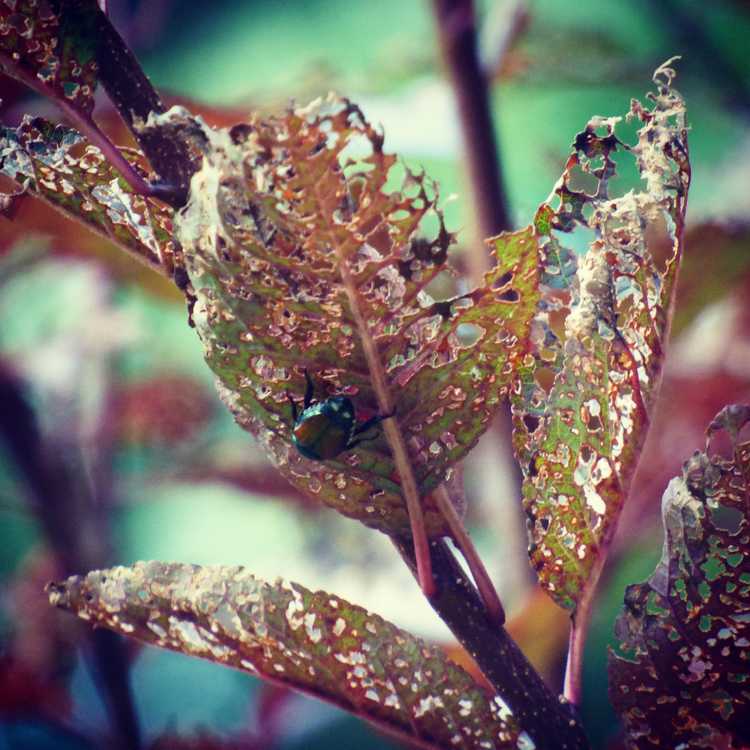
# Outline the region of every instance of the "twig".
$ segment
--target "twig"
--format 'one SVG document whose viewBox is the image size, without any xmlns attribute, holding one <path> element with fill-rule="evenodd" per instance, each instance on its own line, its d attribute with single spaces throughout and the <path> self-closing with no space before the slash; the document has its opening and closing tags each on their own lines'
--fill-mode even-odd
<svg viewBox="0 0 750 750">
<path fill-rule="evenodd" d="M 505 612 L 496 590 L 486 569 L 462 521 L 459 517 L 446 489 L 444 484 L 433 492 L 433 496 L 441 513 L 447 522 L 454 540 L 464 557 L 469 567 L 480 595 L 489 614 L 498 625 L 502 626 L 505 621 Z"/>
<path fill-rule="evenodd" d="M 601 554 L 598 558 L 584 589 L 571 620 L 566 668 L 564 682 L 563 694 L 570 703 L 580 707 L 582 694 L 582 673 L 584 650 L 592 613 L 592 606 L 597 587 L 606 558 L 606 554 Z"/>
<path fill-rule="evenodd" d="M 436 592 L 430 600 L 432 606 L 460 643 L 465 647 L 487 679 L 506 703 L 521 726 L 532 739 L 537 750 L 582 750 L 589 747 L 584 731 L 574 709 L 568 702 L 552 693 L 503 627 L 499 627 L 488 615 L 481 599 L 444 541 L 432 541 L 431 549 Z M 407 538 L 391 538 L 412 572 L 417 572 L 412 546 Z"/>
<path fill-rule="evenodd" d="M 187 145 L 170 132 L 163 129 L 152 129 L 144 130 L 137 126 L 137 122 L 145 122 L 151 113 L 163 113 L 166 108 L 135 57 L 113 25 L 93 0 L 63 0 L 63 12 L 80 13 L 82 5 L 93 26 L 96 43 L 97 76 L 121 116 L 129 128 L 154 169 L 172 190 L 161 191 L 157 196 L 179 209 L 186 201 L 191 177 L 199 165 L 192 160 Z"/>
<path fill-rule="evenodd" d="M 473 0 L 433 0 L 433 7 L 443 60 L 452 84 L 457 103 L 472 198 L 477 218 L 477 230 L 480 238 L 490 237 L 511 228 L 512 224 L 503 182 L 500 156 L 494 132 L 488 87 L 481 66 L 477 46 L 477 34 L 474 4 Z M 473 281 L 480 283 L 484 273 L 490 266 L 490 258 L 485 245 L 480 242 L 474 244 L 475 250 L 468 258 Z"/>
</svg>

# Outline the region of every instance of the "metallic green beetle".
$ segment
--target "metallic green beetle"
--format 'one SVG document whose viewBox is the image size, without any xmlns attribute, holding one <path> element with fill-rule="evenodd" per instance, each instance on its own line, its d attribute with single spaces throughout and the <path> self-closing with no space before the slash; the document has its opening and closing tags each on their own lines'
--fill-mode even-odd
<svg viewBox="0 0 750 750">
<path fill-rule="evenodd" d="M 314 384 L 309 374 L 306 370 L 305 375 L 307 384 L 302 411 L 298 412 L 297 403 L 287 394 L 292 410 L 292 442 L 300 454 L 311 460 L 329 460 L 367 440 L 374 438 L 358 437 L 393 414 L 375 416 L 360 424 L 357 423 L 353 403 L 348 397 L 340 396 L 331 397 L 323 401 L 313 400 Z"/>
</svg>

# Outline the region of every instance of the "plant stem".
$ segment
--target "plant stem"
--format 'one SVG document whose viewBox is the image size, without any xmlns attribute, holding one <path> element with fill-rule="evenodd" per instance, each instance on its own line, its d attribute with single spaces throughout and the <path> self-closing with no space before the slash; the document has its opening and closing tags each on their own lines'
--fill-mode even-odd
<svg viewBox="0 0 750 750">
<path fill-rule="evenodd" d="M 456 100 L 462 135 L 466 164 L 477 221 L 477 233 L 480 238 L 490 237 L 511 228 L 512 224 L 503 182 L 499 151 L 494 131 L 488 86 L 481 67 L 477 47 L 477 35 L 474 0 L 433 0 L 433 8 L 443 60 L 450 79 Z M 490 257 L 486 246 L 479 241 L 469 256 L 470 273 L 475 282 L 480 283 L 484 272 L 490 268 Z"/>
<path fill-rule="evenodd" d="M 606 554 L 601 554 L 598 558 L 571 619 L 568 650 L 563 692 L 566 699 L 575 706 L 580 706 L 582 695 L 582 673 L 584 650 L 592 613 L 592 606 L 597 587 L 606 558 Z"/>
<path fill-rule="evenodd" d="M 186 203 L 190 179 L 197 167 L 186 145 L 174 134 L 162 129 L 141 130 L 135 123 L 147 120 L 150 113 L 163 113 L 165 108 L 160 98 L 143 71 L 134 55 L 95 0 L 60 0 L 61 14 L 66 16 L 69 28 L 85 28 L 95 45 L 95 56 L 98 68 L 97 77 L 154 169 L 167 185 L 152 185 L 149 193 L 178 208 Z"/>
<path fill-rule="evenodd" d="M 497 624 L 501 626 L 505 623 L 505 612 L 496 590 L 488 573 L 452 502 L 444 485 L 441 485 L 433 494 L 438 506 L 450 529 L 454 540 L 464 557 L 471 572 L 480 595 L 488 613 Z"/>
<path fill-rule="evenodd" d="M 573 708 L 564 698 L 554 695 L 528 661 L 504 628 L 498 626 L 489 615 L 475 589 L 444 540 L 431 542 L 431 552 L 436 591 L 430 599 L 431 605 L 472 657 L 482 672 L 511 710 L 521 727 L 531 737 L 537 750 L 583 750 L 589 746 L 581 724 Z M 392 541 L 412 571 L 416 574 L 416 563 L 410 539 L 392 537 Z"/>
</svg>

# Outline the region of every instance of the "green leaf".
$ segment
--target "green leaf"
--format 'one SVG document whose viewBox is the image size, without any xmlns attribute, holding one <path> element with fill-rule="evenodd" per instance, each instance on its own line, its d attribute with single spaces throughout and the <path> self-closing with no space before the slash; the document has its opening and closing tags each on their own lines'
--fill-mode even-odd
<svg viewBox="0 0 750 750">
<path fill-rule="evenodd" d="M 23 188 L 80 221 L 135 255 L 153 267 L 171 272 L 176 264 L 175 255 L 177 251 L 172 236 L 172 209 L 157 201 L 135 193 L 97 147 L 89 144 L 77 131 L 36 118 L 25 117 L 19 128 L 0 128 L 0 172 L 15 181 Z M 121 152 L 144 176 L 146 172 L 144 161 L 137 151 L 121 148 Z"/>
<path fill-rule="evenodd" d="M 326 592 L 312 592 L 297 584 L 279 580 L 273 585 L 257 579 L 241 567 L 202 567 L 184 564 L 148 562 L 75 576 L 48 587 L 51 602 L 96 625 L 107 627 L 140 641 L 231 666 L 327 700 L 425 748 L 518 748 L 526 739 L 501 698 L 487 693 L 438 649 L 370 613 Z"/>
<path fill-rule="evenodd" d="M 675 71 L 663 66 L 654 74 L 658 87 L 649 110 L 634 100 L 628 117 L 640 120 L 637 145 L 626 147 L 614 133 L 620 118 L 593 118 L 576 138 L 570 158 L 554 193 L 559 199 L 558 208 L 543 204 L 534 223 L 540 235 L 542 299 L 534 323 L 533 348 L 520 369 L 514 393 L 514 446 L 524 474 L 524 506 L 529 519 L 531 559 L 547 592 L 563 607 L 573 610 L 601 560 L 627 494 L 645 435 L 661 370 L 676 273 L 681 255 L 685 208 L 690 177 L 683 98 L 670 85 Z M 635 161 L 645 188 L 618 196 L 610 196 L 616 152 Z M 665 225 L 672 235 L 672 255 L 661 269 L 650 255 L 648 236 L 660 233 Z M 563 243 L 564 236 L 582 228 L 594 236 L 582 255 Z M 588 190 L 576 188 L 578 183 L 590 185 Z"/>
<path fill-rule="evenodd" d="M 97 65 L 95 59 L 96 38 L 90 20 L 91 14 L 84 8 L 68 2 L 64 13 L 54 10 L 55 3 L 42 0 L 21 0 L 17 2 L 0 4 L 0 62 L 5 73 L 18 78 L 42 93 L 60 100 L 87 118 L 92 114 L 97 79 Z"/>
<path fill-rule="evenodd" d="M 615 626 L 625 657 L 610 653 L 609 672 L 611 701 L 624 719 L 631 747 L 744 747 L 750 743 L 748 717 L 750 706 L 750 442 L 742 442 L 738 432 L 750 422 L 750 406 L 734 406 L 723 410 L 709 428 L 709 434 L 724 430 L 734 452 L 732 459 L 697 451 L 684 465 L 682 475 L 671 481 L 661 501 L 666 540 L 661 560 L 649 581 L 626 588 L 625 607 Z"/>
<path fill-rule="evenodd" d="M 499 237 L 494 244 L 500 264 L 487 275 L 483 286 L 451 299 L 434 300 L 427 291 L 440 274 L 448 273 L 447 256 L 452 237 L 445 229 L 432 186 L 424 177 L 407 172 L 398 190 L 394 156 L 383 153 L 382 138 L 350 101 L 334 99 L 229 130 L 204 130 L 204 167 L 193 179 L 190 204 L 178 219 L 178 234 L 196 301 L 193 318 L 211 368 L 218 374 L 221 394 L 241 425 L 256 435 L 282 473 L 301 489 L 343 513 L 389 533 L 406 533 L 409 527 L 401 483 L 390 448 L 381 431 L 374 431 L 373 439 L 324 463 L 304 459 L 291 444 L 291 413 L 287 393 L 299 401 L 305 391 L 305 369 L 316 383 L 316 398 L 342 393 L 352 398 L 361 421 L 381 411 L 383 392 L 387 393 L 414 468 L 430 535 L 446 533 L 442 518 L 428 497 L 478 440 L 506 395 L 514 369 L 527 344 L 530 321 L 537 304 L 537 243 L 532 227 Z M 196 122 L 177 111 L 168 116 L 193 130 Z M 437 227 L 430 236 L 419 231 L 428 219 Z"/>
</svg>

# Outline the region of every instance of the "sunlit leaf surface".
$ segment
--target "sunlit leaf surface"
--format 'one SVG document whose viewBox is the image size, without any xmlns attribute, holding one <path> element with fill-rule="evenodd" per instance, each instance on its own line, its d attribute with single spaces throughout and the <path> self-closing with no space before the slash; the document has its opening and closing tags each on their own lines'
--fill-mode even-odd
<svg viewBox="0 0 750 750">
<path fill-rule="evenodd" d="M 624 609 L 615 628 L 626 658 L 611 653 L 609 669 L 611 700 L 624 719 L 632 747 L 746 747 L 750 742 L 750 503 L 750 442 L 740 439 L 739 430 L 750 421 L 750 406 L 725 409 L 710 427 L 710 432 L 725 430 L 732 447 L 732 459 L 697 451 L 684 465 L 682 476 L 672 479 L 662 499 L 665 540 L 662 559 L 648 582 L 627 587 Z"/>
<path fill-rule="evenodd" d="M 478 686 L 464 670 L 450 661 L 442 652 L 367 611 L 326 592 L 313 592 L 291 582 L 265 583 L 239 567 L 207 567 L 149 562 L 76 576 L 49 587 L 51 603 L 74 612 L 92 624 L 101 625 L 147 643 L 201 657 L 249 672 L 330 701 L 426 748 L 516 748 L 530 741 L 521 733 L 504 702 Z"/>
<path fill-rule="evenodd" d="M 179 218 L 179 235 L 195 297 L 193 319 L 204 345 L 208 363 L 219 377 L 222 394 L 240 424 L 257 435 L 280 470 L 298 487 L 348 515 L 388 532 L 405 532 L 409 525 L 390 449 L 379 429 L 371 431 L 373 439 L 322 464 L 304 459 L 291 444 L 291 412 L 287 393 L 300 401 L 305 390 L 304 369 L 314 378 L 318 400 L 337 393 L 352 397 L 360 421 L 378 413 L 374 372 L 367 355 L 368 345 L 385 377 L 423 497 L 450 475 L 451 467 L 474 445 L 506 393 L 514 366 L 525 346 L 537 296 L 537 244 L 531 227 L 500 238 L 495 244 L 500 265 L 487 275 L 484 286 L 455 298 L 437 301 L 429 295 L 429 283 L 448 269 L 446 258 L 451 239 L 435 206 L 434 188 L 424 177 L 398 171 L 395 157 L 382 152 L 382 139 L 351 102 L 335 99 L 229 130 L 205 130 L 204 167 L 193 179 L 191 202 Z M 442 519 L 428 503 L 425 508 L 429 533 L 443 533 Z M 193 129 L 195 123 L 176 110 L 169 116 Z M 433 220 L 434 233 L 419 232 L 425 218 Z"/>
<path fill-rule="evenodd" d="M 661 370 L 670 304 L 680 255 L 689 176 L 684 105 L 680 95 L 670 87 L 673 71 L 662 67 L 655 76 L 658 87 L 649 110 L 634 99 L 629 116 L 641 122 L 636 145 L 627 147 L 614 133 L 620 118 L 594 118 L 576 138 L 573 151 L 554 193 L 559 205 L 542 204 L 534 223 L 540 236 L 542 299 L 533 327 L 533 348 L 522 367 L 513 401 L 515 417 L 514 443 L 524 474 L 524 506 L 529 519 L 531 559 L 547 592 L 561 605 L 573 610 L 615 523 L 626 495 L 649 421 L 652 401 Z M 610 195 L 616 154 L 636 162 L 644 187 L 618 196 Z M 668 231 L 673 249 L 665 268 L 660 269 L 649 253 L 649 238 Z M 581 254 L 574 249 L 575 232 L 585 234 L 589 246 Z"/>
<path fill-rule="evenodd" d="M 172 237 L 172 209 L 158 201 L 137 194 L 107 161 L 99 149 L 91 145 L 74 130 L 36 118 L 26 117 L 18 128 L 0 128 L 0 172 L 16 182 L 27 191 L 40 197 L 55 207 L 67 213 L 141 258 L 152 266 L 161 267 L 171 273 L 174 267 L 175 246 Z M 123 154 L 142 169 L 144 162 L 136 151 L 123 149 Z"/>
</svg>

